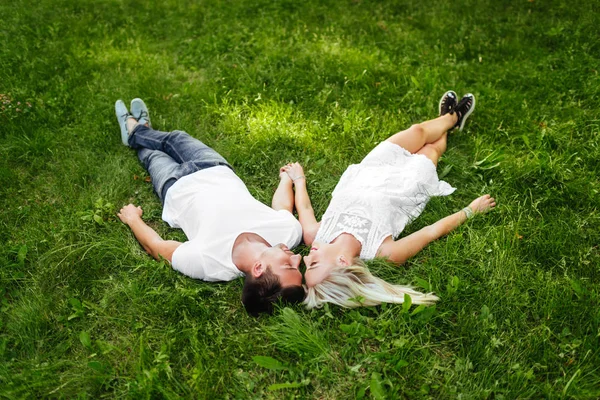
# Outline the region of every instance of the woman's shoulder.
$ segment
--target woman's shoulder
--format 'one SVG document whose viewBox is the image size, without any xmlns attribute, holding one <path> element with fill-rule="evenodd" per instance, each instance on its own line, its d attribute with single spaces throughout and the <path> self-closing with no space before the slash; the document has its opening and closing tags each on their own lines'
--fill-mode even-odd
<svg viewBox="0 0 600 400">
<path fill-rule="evenodd" d="M 388 258 L 391 253 L 392 248 L 394 245 L 395 241 L 391 235 L 389 235 L 382 241 L 377 250 L 376 253 L 375 257 L 382 258 Z"/>
</svg>

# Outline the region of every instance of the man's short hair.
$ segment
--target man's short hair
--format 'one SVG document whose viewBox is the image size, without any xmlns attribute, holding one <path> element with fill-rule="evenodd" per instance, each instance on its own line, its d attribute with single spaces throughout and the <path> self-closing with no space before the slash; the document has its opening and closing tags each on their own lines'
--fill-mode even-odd
<svg viewBox="0 0 600 400">
<path fill-rule="evenodd" d="M 256 317 L 261 313 L 265 313 L 272 314 L 275 302 L 280 301 L 290 304 L 294 304 L 302 302 L 306 296 L 304 288 L 299 285 L 284 287 L 281 286 L 279 279 L 268 267 L 260 277 L 256 278 L 247 273 L 242 294 L 242 301 L 247 312 L 251 315 Z"/>
</svg>

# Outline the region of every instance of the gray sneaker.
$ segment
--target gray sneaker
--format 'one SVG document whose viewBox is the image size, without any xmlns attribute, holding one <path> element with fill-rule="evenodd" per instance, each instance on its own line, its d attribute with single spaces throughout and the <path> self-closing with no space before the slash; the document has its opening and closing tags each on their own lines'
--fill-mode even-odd
<svg viewBox="0 0 600 400">
<path fill-rule="evenodd" d="M 138 120 L 138 124 L 139 123 L 143 125 L 147 123 L 150 128 L 151 126 L 148 109 L 143 100 L 139 98 L 136 98 L 131 101 L 130 109 L 131 107 L 131 112 L 134 118 Z"/>
<path fill-rule="evenodd" d="M 115 111 L 119 125 L 120 125 L 122 141 L 124 145 L 128 146 L 128 139 L 129 135 L 127 127 L 127 120 L 132 116 L 129 112 L 124 102 L 120 99 L 115 102 Z"/>
</svg>

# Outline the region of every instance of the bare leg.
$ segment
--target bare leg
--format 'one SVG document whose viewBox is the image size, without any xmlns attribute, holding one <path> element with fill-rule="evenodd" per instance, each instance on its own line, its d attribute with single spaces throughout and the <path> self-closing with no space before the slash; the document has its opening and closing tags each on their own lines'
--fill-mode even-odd
<svg viewBox="0 0 600 400">
<path fill-rule="evenodd" d="M 448 129 L 452 128 L 457 123 L 457 115 L 455 113 L 442 116 L 435 119 L 423 122 L 419 124 L 412 125 L 409 129 L 399 132 L 386 140 L 400 146 L 412 153 L 416 153 L 426 145 L 435 143 L 445 135 Z"/>
<path fill-rule="evenodd" d="M 431 160 L 436 167 L 438 162 L 438 161 L 441 156 L 445 151 L 447 146 L 447 133 L 444 133 L 440 139 L 433 143 L 429 143 L 423 146 L 420 150 L 415 153 L 418 154 L 423 154 Z"/>
<path fill-rule="evenodd" d="M 294 200 L 293 184 L 292 180 L 286 172 L 280 169 L 280 181 L 278 187 L 275 192 L 273 196 L 272 203 L 271 207 L 275 210 L 286 210 L 293 214 Z"/>
</svg>

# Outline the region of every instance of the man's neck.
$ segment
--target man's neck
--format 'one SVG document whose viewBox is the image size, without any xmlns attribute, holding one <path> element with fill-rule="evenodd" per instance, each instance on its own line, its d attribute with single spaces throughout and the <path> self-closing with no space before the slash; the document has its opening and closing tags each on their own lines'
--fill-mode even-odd
<svg viewBox="0 0 600 400">
<path fill-rule="evenodd" d="M 260 256 L 267 248 L 271 247 L 265 239 L 258 235 L 253 233 L 246 232 L 239 235 L 235 240 L 232 251 L 232 260 L 238 269 L 246 274 L 250 273 L 252 266 L 258 261 Z"/>
</svg>

